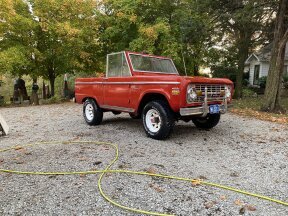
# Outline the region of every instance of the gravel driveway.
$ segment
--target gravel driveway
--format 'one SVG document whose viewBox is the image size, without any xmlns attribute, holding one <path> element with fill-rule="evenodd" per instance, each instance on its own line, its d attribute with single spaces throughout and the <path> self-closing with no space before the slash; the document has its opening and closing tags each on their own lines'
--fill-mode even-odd
<svg viewBox="0 0 288 216">
<path fill-rule="evenodd" d="M 56 105 L 48 105 L 36 107 L 1 108 L 0 112 L 5 118 L 11 129 L 8 137 L 0 137 L 0 148 L 42 141 L 65 140 L 81 140 L 113 142 L 119 144 L 120 154 L 119 160 L 112 169 L 126 169 L 140 171 L 146 171 L 193 178 L 200 178 L 210 182 L 219 183 L 268 196 L 288 202 L 288 129 L 287 125 L 276 124 L 229 114 L 223 116 L 219 125 L 215 128 L 209 131 L 198 129 L 190 123 L 178 122 L 172 135 L 167 141 L 158 141 L 147 138 L 142 127 L 141 120 L 132 120 L 127 113 L 116 116 L 105 112 L 103 124 L 95 127 L 86 125 L 82 116 L 82 106 L 71 103 Z M 141 176 L 122 174 L 108 174 L 103 181 L 103 190 L 121 204 L 150 211 L 154 211 L 179 215 L 271 215 L 284 216 L 288 215 L 288 207 L 224 190 L 205 186 L 197 186 L 187 183 Z M 115 207 L 108 203 L 100 196 L 97 186 L 98 175 L 54 176 L 29 176 L 0 173 L 0 215 L 135 215 Z M 50 145 L 33 148 L 26 148 L 0 154 L 0 167 L 19 170 L 58 171 L 89 170 L 103 169 L 114 156 L 113 148 L 103 146 L 79 145 Z"/>
</svg>

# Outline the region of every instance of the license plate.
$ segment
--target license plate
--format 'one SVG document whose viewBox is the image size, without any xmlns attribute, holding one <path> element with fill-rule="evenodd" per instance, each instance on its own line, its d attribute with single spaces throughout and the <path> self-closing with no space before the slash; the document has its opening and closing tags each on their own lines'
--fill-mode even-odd
<svg viewBox="0 0 288 216">
<path fill-rule="evenodd" d="M 209 109 L 210 114 L 215 114 L 220 112 L 220 108 L 219 105 L 211 105 L 210 104 Z"/>
</svg>

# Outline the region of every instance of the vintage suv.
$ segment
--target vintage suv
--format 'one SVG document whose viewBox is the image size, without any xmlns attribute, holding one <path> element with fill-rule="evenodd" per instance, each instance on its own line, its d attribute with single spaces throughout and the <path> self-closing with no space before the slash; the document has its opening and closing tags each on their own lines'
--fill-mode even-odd
<svg viewBox="0 0 288 216">
<path fill-rule="evenodd" d="M 102 121 L 104 112 L 110 111 L 114 114 L 117 115 L 123 112 L 129 113 L 132 118 L 142 118 L 144 129 L 147 135 L 151 138 L 161 140 L 167 138 L 172 131 L 175 121 L 182 120 L 186 122 L 192 120 L 197 127 L 209 129 L 217 125 L 220 119 L 220 115 L 227 112 L 228 106 L 231 102 L 233 90 L 233 83 L 227 79 L 215 79 L 200 77 L 196 77 L 180 76 L 172 60 L 166 57 L 162 57 L 139 53 L 125 51 L 123 52 L 109 54 L 107 57 L 106 76 L 98 78 L 77 78 L 75 84 L 75 98 L 77 103 L 83 103 L 83 113 L 85 121 L 90 125 L 99 125 Z"/>
</svg>

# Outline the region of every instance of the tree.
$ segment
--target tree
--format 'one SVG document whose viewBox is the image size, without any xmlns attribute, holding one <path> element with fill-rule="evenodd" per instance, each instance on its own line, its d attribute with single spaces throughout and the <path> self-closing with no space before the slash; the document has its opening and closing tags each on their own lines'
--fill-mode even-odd
<svg viewBox="0 0 288 216">
<path fill-rule="evenodd" d="M 266 85 L 265 94 L 264 98 L 265 98 L 262 108 L 263 111 L 274 112 L 282 112 L 284 111 L 280 104 L 280 96 L 282 84 L 282 80 L 284 64 L 285 49 L 288 38 L 288 0 L 280 0 L 276 21 L 274 34 L 273 47 L 271 56 L 270 65 Z"/>
<path fill-rule="evenodd" d="M 57 1 L 41 0 L 31 0 L 27 1 L 19 0 L 1 0 L 0 19 L 0 36 L 1 40 L 0 49 L 0 68 L 2 72 L 6 72 L 18 75 L 29 74 L 34 79 L 41 76 L 50 81 L 52 97 L 55 93 L 54 84 L 56 77 L 65 73 L 75 73 L 76 71 L 95 72 L 101 66 L 97 58 L 100 47 L 98 40 L 98 25 L 95 17 L 96 3 L 94 0 L 81 1 L 75 0 L 61 0 Z"/>
<path fill-rule="evenodd" d="M 225 42 L 236 48 L 237 70 L 236 78 L 235 97 L 239 99 L 242 95 L 242 84 L 245 62 L 249 54 L 263 36 L 264 30 L 269 23 L 274 19 L 271 19 L 274 9 L 274 1 L 262 0 L 212 0 L 204 0 L 199 3 L 203 12 L 208 12 L 213 17 L 214 29 L 219 32 L 215 34 L 215 37 L 221 39 L 220 46 L 225 46 Z"/>
<path fill-rule="evenodd" d="M 83 1 L 73 0 L 62 0 L 58 1 L 42 0 L 30 0 L 34 16 L 34 19 L 37 24 L 34 32 L 37 37 L 36 45 L 38 52 L 35 56 L 37 66 L 40 71 L 40 75 L 49 80 L 51 88 L 51 94 L 53 97 L 55 93 L 55 89 L 54 85 L 56 77 L 65 73 L 74 73 L 77 71 L 93 71 L 97 70 L 97 49 L 99 49 L 99 45 L 97 40 L 98 26 L 95 17 L 96 2 L 92 0 Z"/>
<path fill-rule="evenodd" d="M 103 46 L 103 50 L 105 54 L 112 52 L 128 49 L 134 51 L 147 51 L 152 54 L 169 56 L 174 59 L 176 65 L 182 74 L 184 74 L 183 57 L 185 60 L 188 74 L 193 75 L 197 75 L 201 65 L 206 63 L 205 57 L 209 51 L 207 42 L 211 36 L 208 30 L 209 21 L 208 23 L 209 15 L 196 10 L 197 1 L 193 0 L 149 0 L 145 1 L 141 0 L 107 0 L 102 3 L 98 17 L 101 27 L 100 40 Z"/>
<path fill-rule="evenodd" d="M 37 51 L 33 45 L 35 42 L 35 36 L 33 32 L 35 25 L 27 4 L 21 0 L 1 0 L 0 11 L 0 73 L 10 73 L 16 76 L 21 76 L 21 75 L 35 72 L 35 63 L 33 60 L 33 54 Z"/>
</svg>

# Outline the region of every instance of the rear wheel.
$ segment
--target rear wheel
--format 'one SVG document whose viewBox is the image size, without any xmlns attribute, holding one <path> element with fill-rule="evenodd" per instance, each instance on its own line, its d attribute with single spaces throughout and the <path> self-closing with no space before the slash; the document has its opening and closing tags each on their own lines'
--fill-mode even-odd
<svg viewBox="0 0 288 216">
<path fill-rule="evenodd" d="M 195 127 L 206 129 L 210 129 L 214 127 L 219 123 L 220 119 L 220 114 L 209 114 L 205 117 L 201 117 L 195 118 L 192 119 L 193 123 L 197 126 Z"/>
<path fill-rule="evenodd" d="M 153 139 L 162 140 L 168 137 L 171 133 L 173 129 L 175 122 L 174 116 L 172 111 L 170 109 L 168 104 L 163 101 L 152 101 L 147 104 L 144 108 L 142 114 L 142 118 L 144 129 L 147 135 Z"/>
<path fill-rule="evenodd" d="M 85 120 L 88 125 L 98 125 L 102 122 L 103 116 L 103 112 L 99 106 L 96 103 L 93 99 L 88 99 L 84 102 L 83 107 L 83 115 Z"/>
</svg>

